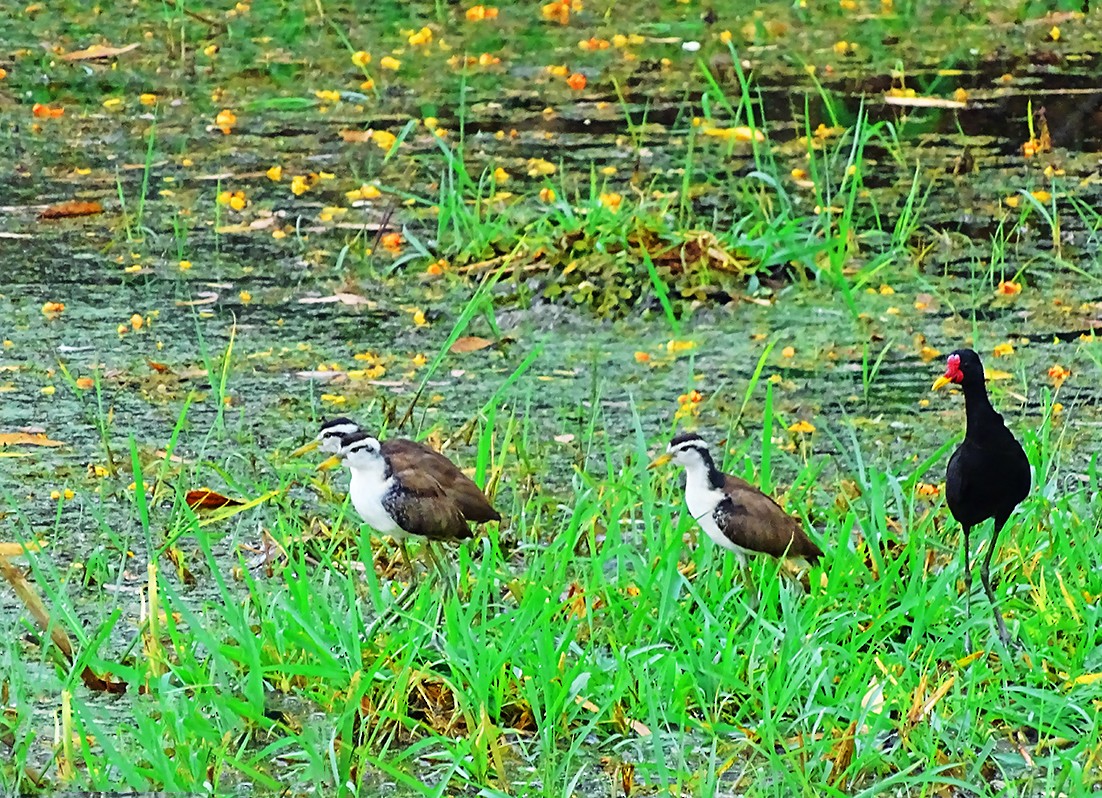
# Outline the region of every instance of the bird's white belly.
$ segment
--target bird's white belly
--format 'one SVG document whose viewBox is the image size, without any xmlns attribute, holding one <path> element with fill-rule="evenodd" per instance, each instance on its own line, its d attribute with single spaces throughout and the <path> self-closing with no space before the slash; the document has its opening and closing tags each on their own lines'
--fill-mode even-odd
<svg viewBox="0 0 1102 798">
<path fill-rule="evenodd" d="M 363 521 L 378 532 L 396 537 L 404 536 L 404 532 L 384 508 L 383 499 L 393 486 L 393 478 L 382 479 L 380 475 L 362 475 L 354 469 L 350 485 L 350 494 L 353 505 Z"/>
<path fill-rule="evenodd" d="M 688 510 L 708 536 L 714 543 L 728 550 L 743 554 L 747 553 L 746 550 L 730 541 L 718 527 L 713 514 L 716 507 L 727 497 L 721 490 L 713 488 L 709 485 L 703 486 L 694 484 L 695 480 L 688 480 L 685 497 Z"/>
</svg>

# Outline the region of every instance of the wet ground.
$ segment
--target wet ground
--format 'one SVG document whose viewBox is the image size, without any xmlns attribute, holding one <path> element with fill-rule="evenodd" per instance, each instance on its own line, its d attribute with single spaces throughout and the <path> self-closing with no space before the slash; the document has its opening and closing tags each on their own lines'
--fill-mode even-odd
<svg viewBox="0 0 1102 798">
<path fill-rule="evenodd" d="M 131 443 L 152 468 L 189 402 L 169 480 L 251 497 L 286 473 L 285 454 L 312 435 L 319 420 L 341 413 L 397 430 L 424 374 L 482 278 L 498 277 L 465 333 L 499 341 L 488 349 L 446 356 L 401 432 L 449 439 L 475 418 L 498 386 L 508 385 L 497 415 L 515 417 L 541 470 L 501 483 L 502 503 L 520 508 L 536 486 L 549 497 L 568 496 L 577 468 L 601 468 L 607 451 L 580 445 L 598 439 L 629 458 L 637 430 L 656 448 L 673 428 L 680 395 L 700 391 L 696 428 L 756 460 L 765 384 L 771 384 L 776 410 L 774 480 L 787 486 L 807 461 L 823 460 L 822 477 L 806 504 L 829 508 L 857 462 L 907 474 L 963 425 L 961 398 L 928 392 L 947 352 L 967 343 L 986 358 L 996 404 L 1029 444 L 1044 419 L 1053 419 L 1053 492 L 1087 471 L 1100 442 L 1097 386 L 1102 354 L 1092 335 L 1102 316 L 1102 273 L 1098 272 L 1102 92 L 1097 89 L 1098 43 L 1079 19 L 1051 21 L 1079 34 L 1054 38 L 1038 23 L 1020 52 L 907 57 L 906 71 L 885 67 L 896 33 L 868 60 L 843 48 L 811 78 L 765 27 L 736 52 L 749 79 L 754 123 L 769 139 L 754 146 L 700 131 L 749 121 L 731 52 L 715 39 L 722 28 L 694 9 L 670 29 L 643 25 L 634 58 L 587 65 L 590 88 L 573 93 L 538 63 L 519 57 L 464 75 L 453 71 L 429 93 L 424 76 L 404 86 L 375 69 L 379 87 L 357 94 L 347 51 L 306 58 L 320 33 L 299 30 L 296 52 L 219 34 L 220 27 L 181 18 L 168 5 L 164 18 L 111 30 L 111 43 L 142 42 L 132 54 L 66 62 L 37 43 L 50 23 L 34 13 L 11 35 L 9 75 L 0 85 L 4 198 L 0 210 L 0 430 L 42 430 L 61 447 L 7 447 L 0 462 L 7 513 L 3 539 L 46 539 L 56 568 L 110 566 L 125 548 L 145 545 L 130 524 Z M 681 229 L 740 230 L 718 247 L 742 265 L 724 273 L 718 257 L 677 284 L 672 325 L 631 245 L 579 247 L 616 226 L 568 226 L 569 208 L 612 193 Z M 892 88 L 950 100 L 963 89 L 967 108 L 892 105 Z M 102 204 L 101 213 L 44 220 L 42 210 L 73 199 Z M 491 52 L 508 36 L 466 34 L 467 52 Z M 577 34 L 557 32 L 552 62 L 575 57 Z M 818 191 L 803 186 L 811 149 L 824 154 Z M 358 138 L 367 130 L 387 130 L 401 139 L 394 151 Z M 104 591 L 86 604 L 87 621 L 117 602 L 117 591 Z M 48 38 L 63 53 L 89 44 L 75 30 Z M 229 136 L 215 129 L 217 111 L 229 107 L 237 117 Z M 1022 147 L 1045 128 L 1050 145 L 1027 159 Z M 32 115 L 34 101 L 67 108 L 59 119 Z M 357 30 L 338 9 L 327 9 L 357 49 Z M 744 392 L 769 346 L 761 380 L 744 409 Z M 130 631 L 117 631 L 100 655 L 129 646 Z M 255 55 L 206 56 L 207 41 Z M 554 175 L 527 176 L 535 158 L 555 166 Z M 540 187 L 555 187 L 559 211 L 537 197 Z M 239 211 L 218 196 L 241 191 L 247 203 Z M 312 184 L 300 197 L 288 189 L 295 174 Z M 150 50 L 185 53 L 158 67 Z M 861 188 L 846 189 L 848 164 L 856 164 Z M 316 98 L 314 90 L 342 90 L 340 102 Z M 451 205 L 477 208 L 477 228 Z M 379 196 L 347 196 L 364 184 L 379 187 Z M 3 594 L 4 615 L 19 612 L 14 596 Z M 854 210 L 817 206 L 850 197 Z M 840 240 L 845 246 L 836 271 L 828 263 Z M 421 121 L 427 116 L 449 134 L 442 139 Z M 837 37 L 819 31 L 821 54 Z M 814 432 L 787 430 L 803 419 Z M 924 479 L 940 481 L 941 462 Z"/>
</svg>

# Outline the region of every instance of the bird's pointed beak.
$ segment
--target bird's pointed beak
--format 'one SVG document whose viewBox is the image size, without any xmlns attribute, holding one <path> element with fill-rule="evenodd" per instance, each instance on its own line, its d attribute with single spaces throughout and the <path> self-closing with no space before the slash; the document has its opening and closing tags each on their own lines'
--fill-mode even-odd
<svg viewBox="0 0 1102 798">
<path fill-rule="evenodd" d="M 318 441 L 314 439 L 295 450 L 288 456 L 293 457 L 298 457 L 317 449 L 319 445 Z"/>
<path fill-rule="evenodd" d="M 322 471 L 327 471 L 337 467 L 341 464 L 342 458 L 338 455 L 333 455 L 328 458 L 317 465 L 315 470 Z"/>
<path fill-rule="evenodd" d="M 657 457 L 647 466 L 647 470 L 652 470 L 668 463 L 672 460 L 672 455 L 667 452 Z"/>
<path fill-rule="evenodd" d="M 947 385 L 952 383 L 951 379 L 944 375 L 937 378 L 933 384 L 932 390 L 936 391 L 942 388 Z"/>
</svg>

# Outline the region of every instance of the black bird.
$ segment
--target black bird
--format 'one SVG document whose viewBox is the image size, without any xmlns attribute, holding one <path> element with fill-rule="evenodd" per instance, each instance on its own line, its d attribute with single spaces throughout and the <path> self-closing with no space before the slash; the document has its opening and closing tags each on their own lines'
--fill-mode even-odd
<svg viewBox="0 0 1102 798">
<path fill-rule="evenodd" d="M 946 499 L 953 517 L 961 524 L 963 533 L 962 557 L 966 591 L 966 616 L 969 620 L 972 578 L 969 556 L 969 538 L 972 528 L 988 519 L 995 519 L 989 547 L 981 567 L 981 581 L 992 608 L 1003 645 L 1009 644 L 1009 634 L 995 598 L 990 579 L 990 567 L 999 535 L 1016 506 L 1029 494 L 1032 479 L 1029 461 L 1021 445 L 1004 423 L 1001 415 L 992 408 L 986 389 L 984 371 L 978 354 L 971 349 L 959 349 L 948 355 L 946 373 L 934 382 L 934 391 L 950 383 L 961 385 L 965 397 L 966 413 L 966 432 L 964 440 L 950 458 L 946 476 Z M 966 631 L 966 646 L 971 652 L 971 641 Z"/>
</svg>

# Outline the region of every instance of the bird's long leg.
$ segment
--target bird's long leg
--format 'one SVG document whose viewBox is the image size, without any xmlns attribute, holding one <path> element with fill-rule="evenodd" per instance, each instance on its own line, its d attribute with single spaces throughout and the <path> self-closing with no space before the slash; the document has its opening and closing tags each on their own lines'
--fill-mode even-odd
<svg viewBox="0 0 1102 798">
<path fill-rule="evenodd" d="M 962 563 L 964 572 L 965 590 L 965 646 L 967 655 L 972 653 L 972 646 L 970 636 L 970 627 L 971 619 L 970 606 L 972 590 L 972 576 L 969 555 L 969 540 L 971 525 L 962 524 Z"/>
<path fill-rule="evenodd" d="M 993 558 L 1000 533 L 1007 520 L 1006 516 L 996 518 L 989 548 L 981 565 L 981 580 L 986 594 L 989 600 L 999 631 L 999 636 L 1004 646 L 1009 646 L 1010 637 L 1001 612 L 995 598 L 990 579 L 990 565 Z"/>
<path fill-rule="evenodd" d="M 410 573 L 410 584 L 416 584 L 417 580 L 414 563 L 410 555 L 406 542 L 405 537 L 398 537 L 396 541 L 401 552 L 404 562 Z"/>
<path fill-rule="evenodd" d="M 424 545 L 424 549 L 427 555 L 432 562 L 438 578 L 444 586 L 446 590 L 451 590 L 455 587 L 449 578 L 447 573 L 444 569 L 443 565 L 436 553 L 433 540 L 426 539 Z"/>
</svg>

